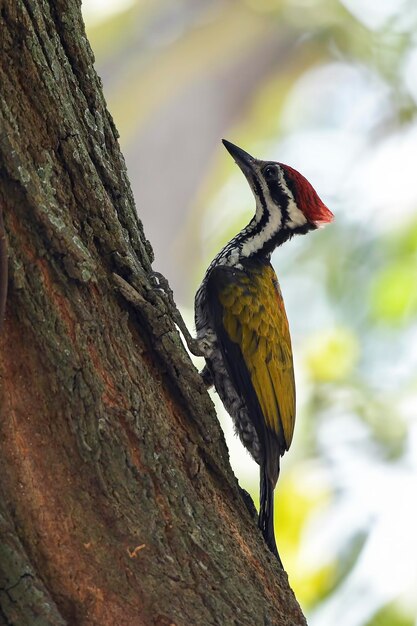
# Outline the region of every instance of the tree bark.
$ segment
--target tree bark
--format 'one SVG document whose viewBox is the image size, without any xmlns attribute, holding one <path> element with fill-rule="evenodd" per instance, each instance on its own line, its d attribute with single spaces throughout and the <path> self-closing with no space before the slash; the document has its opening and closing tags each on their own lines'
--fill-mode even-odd
<svg viewBox="0 0 417 626">
<path fill-rule="evenodd" d="M 67 0 L 1 0 L 0 5 L 1 32 L 0 43 L 0 199 L 8 245 L 9 289 L 0 358 L 0 624 L 19 626 L 73 625 L 300 625 L 306 623 L 283 573 L 265 546 L 229 466 L 227 449 L 211 402 L 171 320 L 167 304 L 150 280 L 152 251 L 138 219 L 114 125 L 106 107 L 82 21 L 79 2 Z"/>
</svg>

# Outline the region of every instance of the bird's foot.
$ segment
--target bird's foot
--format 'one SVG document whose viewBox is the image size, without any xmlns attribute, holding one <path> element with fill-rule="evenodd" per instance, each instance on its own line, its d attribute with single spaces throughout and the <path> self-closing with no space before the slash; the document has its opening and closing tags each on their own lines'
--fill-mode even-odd
<svg viewBox="0 0 417 626">
<path fill-rule="evenodd" d="M 174 322 L 181 332 L 191 353 L 195 356 L 204 356 L 205 353 L 198 339 L 192 337 L 179 310 L 174 300 L 173 292 L 165 276 L 158 272 L 154 271 L 150 276 L 154 283 L 154 288 L 160 292 L 166 303 Z"/>
<path fill-rule="evenodd" d="M 210 389 L 213 385 L 214 384 L 214 380 L 211 372 L 207 366 L 206 364 L 203 369 L 200 372 L 200 376 L 201 376 L 206 387 L 206 389 Z"/>
</svg>

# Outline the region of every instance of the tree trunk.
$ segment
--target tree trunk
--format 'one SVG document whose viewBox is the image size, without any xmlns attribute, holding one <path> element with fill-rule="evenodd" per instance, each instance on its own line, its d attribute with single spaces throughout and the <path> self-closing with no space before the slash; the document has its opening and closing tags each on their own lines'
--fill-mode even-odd
<svg viewBox="0 0 417 626">
<path fill-rule="evenodd" d="M 0 198 L 8 244 L 9 286 L 5 322 L 1 338 L 0 509 L 0 624 L 19 626 L 72 625 L 298 625 L 306 624 L 283 571 L 267 550 L 230 469 L 226 445 L 211 402 L 170 318 L 168 305 L 149 280 L 152 252 L 137 216 L 116 131 L 106 107 L 81 18 L 79 3 L 74 0 L 2 0 L 0 50 Z"/>
</svg>

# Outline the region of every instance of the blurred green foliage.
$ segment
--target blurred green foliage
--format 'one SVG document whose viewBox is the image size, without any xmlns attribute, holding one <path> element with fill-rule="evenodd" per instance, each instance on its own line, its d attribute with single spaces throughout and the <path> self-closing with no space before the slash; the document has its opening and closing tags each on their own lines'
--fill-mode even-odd
<svg viewBox="0 0 417 626">
<path fill-rule="evenodd" d="M 376 614 L 365 626 L 414 626 L 414 622 L 413 618 L 409 615 L 404 614 L 398 606 L 394 603 L 387 606 Z"/>
<path fill-rule="evenodd" d="M 306 347 L 306 368 L 312 380 L 316 382 L 338 382 L 345 381 L 353 371 L 359 356 L 359 350 L 358 339 L 356 335 L 352 330 L 344 328 L 335 328 L 326 332 L 321 332 L 309 338 L 308 344 Z"/>
</svg>

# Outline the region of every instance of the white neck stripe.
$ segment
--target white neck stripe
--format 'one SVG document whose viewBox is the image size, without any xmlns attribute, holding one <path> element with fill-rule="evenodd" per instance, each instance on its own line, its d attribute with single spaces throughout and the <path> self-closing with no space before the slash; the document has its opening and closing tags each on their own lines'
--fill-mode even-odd
<svg viewBox="0 0 417 626">
<path fill-rule="evenodd" d="M 283 171 L 280 168 L 279 175 L 279 180 L 281 188 L 283 189 L 288 198 L 287 210 L 288 218 L 285 225 L 290 228 L 295 228 L 303 225 L 307 223 L 306 217 L 298 207 L 295 201 L 294 197 L 287 184 L 285 178 Z"/>
<path fill-rule="evenodd" d="M 268 220 L 259 232 L 257 232 L 243 243 L 241 250 L 241 255 L 244 257 L 248 257 L 257 251 L 263 248 L 266 243 L 271 240 L 276 233 L 281 230 L 282 224 L 282 211 L 274 204 L 273 211 L 269 213 Z"/>
</svg>

